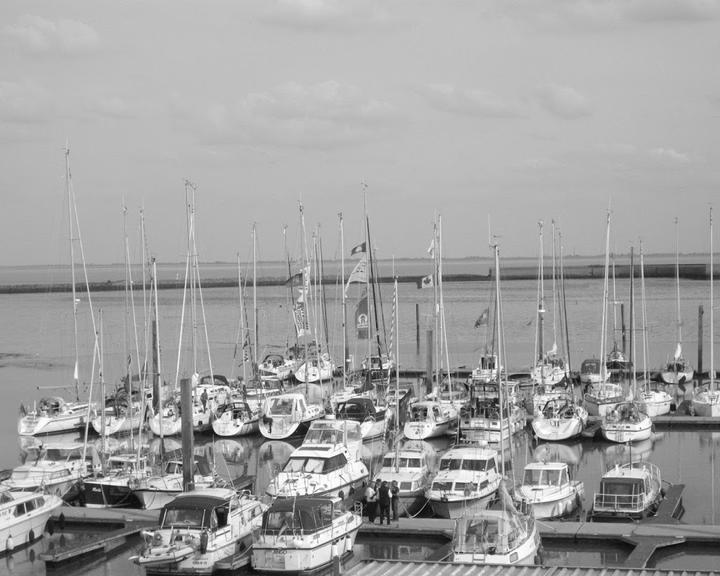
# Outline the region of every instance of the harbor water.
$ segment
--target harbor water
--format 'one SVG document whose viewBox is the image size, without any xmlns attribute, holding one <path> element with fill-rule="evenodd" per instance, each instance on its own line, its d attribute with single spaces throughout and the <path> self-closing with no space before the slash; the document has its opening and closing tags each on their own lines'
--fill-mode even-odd
<svg viewBox="0 0 720 576">
<path fill-rule="evenodd" d="M 34 441 L 17 437 L 18 408 L 55 393 L 71 394 L 74 390 L 46 390 L 38 388 L 72 384 L 75 353 L 71 295 L 51 292 L 0 295 L 0 310 L 4 325 L 0 335 L 0 437 L 0 470 L 18 465 Z M 600 477 L 609 466 L 644 457 L 659 466 L 664 481 L 685 484 L 683 521 L 692 524 L 718 524 L 720 512 L 720 430 L 701 429 L 683 430 L 656 430 L 651 439 L 630 447 L 587 438 L 571 444 L 535 444 L 527 431 L 514 437 L 510 471 L 518 482 L 523 465 L 534 458 L 559 458 L 567 462 L 577 478 L 585 482 L 586 504 L 598 488 Z M 626 349 L 634 342 L 637 368 L 659 369 L 676 350 L 675 279 L 653 279 L 646 281 L 648 357 L 643 360 L 639 281 L 635 286 L 635 328 L 632 332 L 629 280 L 617 280 L 614 299 L 626 303 L 610 309 L 610 341 L 622 342 L 624 322 Z M 124 292 L 101 292 L 91 295 L 96 329 L 102 333 L 103 380 L 109 390 L 125 375 L 129 358 L 133 371 L 145 354 L 146 314 L 141 293 L 134 293 L 135 314 L 130 313 L 131 302 Z M 235 377 L 242 376 L 242 344 L 239 340 L 240 312 L 238 288 L 204 289 L 197 310 L 196 334 L 198 369 Z M 443 286 L 450 368 L 473 368 L 487 340 L 488 330 L 474 325 L 484 310 L 492 306 L 492 282 L 452 282 Z M 205 448 L 220 472 L 226 477 L 254 476 L 256 493 L 261 493 L 294 447 L 287 442 L 265 442 L 258 436 L 219 440 L 210 434 L 196 437 L 196 446 Z M 533 360 L 536 338 L 537 283 L 531 281 L 518 280 L 502 284 L 508 371 L 527 372 Z M 568 280 L 565 287 L 572 369 L 578 370 L 581 360 L 599 355 L 603 280 Z M 162 378 L 171 384 L 192 372 L 190 345 L 190 310 L 182 311 L 183 293 L 179 290 L 162 290 L 159 294 L 159 329 Z M 401 368 L 426 368 L 426 332 L 434 328 L 433 291 L 400 284 L 396 312 L 399 336 L 399 360 Z M 295 341 L 290 311 L 292 297 L 285 286 L 257 288 L 258 356 Z M 698 350 L 698 305 L 705 305 L 704 370 L 709 369 L 709 299 L 707 282 L 682 281 L 683 353 L 695 364 Z M 560 565 L 620 565 L 629 551 L 611 544 L 580 549 L 561 543 L 545 545 L 545 562 Z M 105 558 L 63 568 L 64 575 L 85 574 L 93 576 L 144 573 L 126 559 L 142 546 L 139 538 Z M 389 543 L 358 537 L 355 557 L 412 558 L 429 557 L 434 550 L 432 543 L 408 541 Z M 83 536 L 55 534 L 0 559 L 0 574 L 45 574 L 46 568 L 36 557 L 57 539 Z M 81 382 L 90 383 L 94 333 L 87 296 L 79 295 L 79 374 Z M 714 569 L 720 559 L 710 551 L 687 549 L 682 555 L 658 554 L 652 561 L 657 568 Z M 342 358 L 341 288 L 326 285 L 328 341 L 334 358 Z M 349 351 L 355 360 L 364 357 L 368 349 L 367 341 L 354 337 L 354 312 L 361 289 L 353 285 L 348 292 Z M 544 346 L 548 350 L 556 340 L 561 350 L 564 339 L 557 320 L 553 331 L 553 298 L 547 282 Z M 376 470 L 392 439 L 388 438 L 366 445 L 363 456 L 371 470 Z M 380 287 L 387 331 L 392 325 L 392 284 Z M 159 439 L 144 434 L 141 440 L 152 453 L 160 453 Z M 249 320 L 253 323 L 253 293 L 249 285 L 244 292 Z M 108 449 L 121 450 L 131 441 L 128 437 L 110 440 Z M 430 442 L 428 448 L 440 455 L 451 439 Z M 165 451 L 179 448 L 179 439 L 165 439 Z M 316 398 L 326 391 L 315 386 L 307 391 Z M 311 319 L 317 331 L 325 322 Z M 93 386 L 97 392 L 100 379 L 95 375 Z M 685 391 L 678 390 L 678 403 Z"/>
</svg>

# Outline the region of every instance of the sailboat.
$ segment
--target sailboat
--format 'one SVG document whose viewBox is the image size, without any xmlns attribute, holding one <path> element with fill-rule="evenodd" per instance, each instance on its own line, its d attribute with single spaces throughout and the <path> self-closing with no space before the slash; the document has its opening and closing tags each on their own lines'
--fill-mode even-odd
<svg viewBox="0 0 720 576">
<path fill-rule="evenodd" d="M 608 367 L 606 362 L 601 362 L 599 382 L 591 384 L 587 389 L 584 395 L 584 406 L 590 416 L 604 416 L 626 398 L 620 384 L 608 381 Z M 606 229 L 605 264 L 604 282 L 602 304 L 603 302 L 601 330 L 600 359 L 605 358 L 605 351 L 607 327 L 607 306 L 609 286 L 609 255 L 611 214 L 608 209 Z"/>
<path fill-rule="evenodd" d="M 22 436 L 31 436 L 40 434 L 61 433 L 80 429 L 85 425 L 89 411 L 94 408 L 94 404 L 79 400 L 79 351 L 78 328 L 78 305 L 80 301 L 76 292 L 75 239 L 79 242 L 85 284 L 92 323 L 95 332 L 95 324 L 82 242 L 70 168 L 70 148 L 65 147 L 65 187 L 68 203 L 71 285 L 71 291 L 73 310 L 74 342 L 75 357 L 73 378 L 76 398 L 69 400 L 60 395 L 44 397 L 29 411 L 21 404 L 21 415 L 18 422 L 18 434 Z M 66 386 L 57 386 L 56 388 L 63 388 Z"/>
<path fill-rule="evenodd" d="M 181 435 L 182 418 L 179 410 L 180 398 L 181 361 L 183 357 L 183 331 L 185 320 L 185 311 L 188 288 L 190 293 L 191 339 L 190 361 L 192 369 L 190 379 L 193 392 L 192 399 L 192 411 L 193 431 L 198 432 L 210 431 L 213 413 L 217 405 L 216 399 L 218 395 L 223 396 L 228 395 L 228 384 L 227 379 L 213 371 L 209 342 L 195 238 L 195 194 L 196 186 L 187 180 L 185 184 L 187 219 L 187 248 L 183 298 L 178 345 L 178 352 L 174 382 L 171 390 L 161 390 L 166 386 L 161 386 L 160 400 L 158 410 L 149 420 L 149 427 L 154 434 L 161 436 Z M 198 338 L 196 333 L 198 309 L 198 302 L 200 306 L 205 334 L 209 373 L 201 376 L 198 366 Z"/>
<path fill-rule="evenodd" d="M 710 285 L 710 370 L 709 375 L 710 379 L 708 384 L 695 389 L 692 404 L 693 409 L 696 415 L 701 416 L 708 416 L 715 417 L 720 416 L 720 392 L 715 387 L 714 346 L 714 300 L 713 277 L 714 273 L 713 260 L 713 234 L 712 207 L 710 207 L 710 269 L 709 267 Z"/>
<path fill-rule="evenodd" d="M 679 246 L 678 219 L 675 217 L 676 237 L 676 312 L 677 334 L 677 343 L 672 359 L 667 362 L 665 369 L 661 371 L 661 380 L 667 384 L 682 384 L 693 379 L 694 371 L 690 362 L 683 356 L 682 349 L 682 322 L 681 317 L 680 294 L 679 257 Z"/>
<path fill-rule="evenodd" d="M 644 385 L 642 390 L 638 390 L 635 372 L 633 374 L 633 380 L 636 393 L 635 394 L 636 400 L 639 408 L 651 418 L 669 413 L 671 408 L 672 398 L 668 392 L 664 390 L 654 389 L 650 387 L 650 380 L 647 367 L 648 361 L 648 339 L 644 268 L 644 256 L 642 246 L 640 242 L 641 276 L 642 318 L 643 325 L 642 332 L 643 354 L 643 381 Z M 632 320 L 634 324 L 634 316 Z"/>
<path fill-rule="evenodd" d="M 536 333 L 535 363 L 531 370 L 532 383 L 540 389 L 535 393 L 541 396 L 534 405 L 544 405 L 548 399 L 547 395 L 555 393 L 562 383 L 562 392 L 566 392 L 565 384 L 569 376 L 569 369 L 565 360 L 558 352 L 556 329 L 557 306 L 555 284 L 555 249 L 554 226 L 553 221 L 553 332 L 554 340 L 552 348 L 548 352 L 544 351 L 544 317 L 545 311 L 544 272 L 543 222 L 539 221 L 539 227 L 540 249 L 539 256 L 538 293 L 538 303 Z"/>
</svg>

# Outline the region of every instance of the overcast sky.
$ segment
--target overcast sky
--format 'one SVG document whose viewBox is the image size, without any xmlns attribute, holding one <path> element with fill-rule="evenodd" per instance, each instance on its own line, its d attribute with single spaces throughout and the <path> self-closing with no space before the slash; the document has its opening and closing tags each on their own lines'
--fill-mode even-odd
<svg viewBox="0 0 720 576">
<path fill-rule="evenodd" d="M 344 212 L 346 249 L 360 240 L 364 183 L 374 241 L 381 257 L 425 256 L 435 212 L 442 215 L 445 256 L 487 256 L 488 215 L 506 256 L 533 256 L 537 251 L 537 220 L 559 221 L 567 253 L 603 253 L 605 210 L 612 201 L 614 247 L 621 252 L 642 237 L 646 252 L 674 251 L 673 219 L 679 216 L 682 252 L 708 251 L 708 207 L 720 189 L 720 0 L 123 0 L 3 0 L 0 4 L 0 162 L 2 264 L 68 263 L 63 148 L 70 141 L 72 171 L 87 262 L 122 262 L 124 197 L 131 245 L 136 245 L 140 209 L 144 207 L 149 246 L 160 261 L 180 261 L 185 255 L 184 178 L 197 183 L 197 245 L 201 260 L 233 261 L 249 252 L 252 222 L 257 222 L 258 254 L 263 259 L 282 259 L 282 227 L 287 224 L 289 250 L 297 252 L 300 199 L 304 203 L 307 230 L 320 226 L 326 257 L 338 255 L 338 212 Z"/>
</svg>

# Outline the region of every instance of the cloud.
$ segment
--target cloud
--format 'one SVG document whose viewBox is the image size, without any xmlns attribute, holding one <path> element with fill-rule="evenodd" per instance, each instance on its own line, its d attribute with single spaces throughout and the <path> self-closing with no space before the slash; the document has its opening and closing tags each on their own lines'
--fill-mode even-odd
<svg viewBox="0 0 720 576">
<path fill-rule="evenodd" d="M 0 81 L 0 121 L 21 124 L 31 124 L 44 122 L 52 117 L 53 104 L 46 90 L 41 86 L 33 82 L 24 81 L 20 82 Z"/>
<path fill-rule="evenodd" d="M 267 143 L 285 146 L 302 146 L 325 148 L 335 145 L 350 144 L 373 139 L 383 133 L 387 124 L 397 121 L 399 115 L 390 104 L 364 95 L 355 87 L 331 80 L 305 86 L 296 82 L 287 82 L 269 91 L 251 93 L 233 102 L 215 102 L 200 107 L 203 112 L 196 114 L 197 106 L 183 102 L 181 98 L 175 97 L 174 110 L 176 114 L 190 119 L 195 131 L 212 143 L 225 143 L 244 142 Z"/>
<path fill-rule="evenodd" d="M 35 54 L 46 54 L 59 53 L 72 55 L 93 52 L 99 44 L 99 37 L 96 31 L 86 24 L 75 20 L 63 19 L 55 21 L 48 20 L 38 16 L 24 15 L 15 24 L 5 27 L 3 34 L 7 39 L 25 51 Z"/>
<path fill-rule="evenodd" d="M 671 148 L 660 148 L 651 149 L 648 153 L 651 158 L 655 159 L 664 164 L 677 165 L 689 164 L 691 160 L 689 155 Z"/>
<path fill-rule="evenodd" d="M 428 102 L 435 108 L 459 115 L 463 115 L 500 118 L 516 118 L 524 115 L 524 106 L 519 102 L 479 89 L 461 89 L 449 84 L 433 84 L 425 87 L 421 92 Z"/>
<path fill-rule="evenodd" d="M 379 25 L 389 21 L 390 17 L 383 2 L 379 2 L 375 0 L 266 0 L 264 12 L 262 18 L 266 23 L 293 28 L 318 30 L 317 29 L 337 30 L 360 29 L 368 25 Z"/>
<path fill-rule="evenodd" d="M 666 147 L 643 148 L 627 143 L 611 143 L 598 146 L 599 153 L 624 169 L 636 169 L 683 168 L 692 164 L 695 160 L 687 153 L 672 147 Z"/>
<path fill-rule="evenodd" d="M 528 23 L 542 28 L 575 27 L 600 29 L 621 26 L 631 23 L 652 24 L 658 22 L 676 21 L 692 23 L 720 19 L 720 0 L 554 0 L 550 2 L 538 2 L 534 0 L 495 0 L 488 11 L 498 17 Z"/>
<path fill-rule="evenodd" d="M 540 88 L 537 93 L 537 98 L 540 105 L 550 113 L 558 117 L 569 119 L 573 119 L 590 115 L 591 111 L 590 106 L 586 98 L 576 90 L 570 87 L 553 84 L 548 84 Z"/>
</svg>

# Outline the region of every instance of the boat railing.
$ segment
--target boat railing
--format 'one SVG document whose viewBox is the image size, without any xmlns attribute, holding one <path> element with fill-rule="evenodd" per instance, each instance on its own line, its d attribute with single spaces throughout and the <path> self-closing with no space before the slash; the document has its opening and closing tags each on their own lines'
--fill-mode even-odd
<svg viewBox="0 0 720 576">
<path fill-rule="evenodd" d="M 595 493 L 593 506 L 594 510 L 627 510 L 625 511 L 642 510 L 644 507 L 644 494 L 617 494 Z"/>
</svg>

